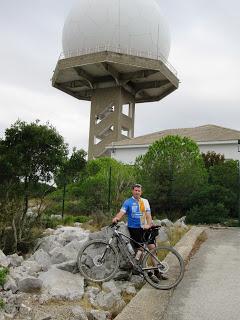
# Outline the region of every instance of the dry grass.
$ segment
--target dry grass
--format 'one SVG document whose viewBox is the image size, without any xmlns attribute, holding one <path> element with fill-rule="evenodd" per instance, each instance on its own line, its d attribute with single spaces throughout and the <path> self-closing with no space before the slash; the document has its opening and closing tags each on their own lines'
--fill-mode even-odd
<svg viewBox="0 0 240 320">
<path fill-rule="evenodd" d="M 172 228 L 166 229 L 166 234 L 167 232 L 168 238 L 169 240 L 163 242 L 158 239 L 157 240 L 157 245 L 166 246 L 172 246 L 174 247 L 177 243 L 190 229 L 190 227 L 188 227 L 185 229 L 184 229 L 180 227 L 176 227 Z"/>
<path fill-rule="evenodd" d="M 205 232 L 203 232 L 198 238 L 196 242 L 195 243 L 194 247 L 193 247 L 188 260 L 190 260 L 195 254 L 199 249 L 202 244 L 202 243 L 206 241 L 208 237 L 207 238 L 207 233 Z"/>
</svg>

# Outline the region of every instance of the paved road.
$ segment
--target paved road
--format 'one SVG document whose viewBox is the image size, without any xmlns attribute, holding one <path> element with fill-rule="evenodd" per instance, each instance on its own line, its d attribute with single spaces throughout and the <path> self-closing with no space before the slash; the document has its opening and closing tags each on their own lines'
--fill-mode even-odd
<svg viewBox="0 0 240 320">
<path fill-rule="evenodd" d="M 183 280 L 176 289 L 171 299 L 165 315 L 164 320 L 240 320 L 240 229 L 235 229 L 221 229 L 208 231 L 208 240 L 201 246 L 199 250 L 191 260 Z"/>
</svg>

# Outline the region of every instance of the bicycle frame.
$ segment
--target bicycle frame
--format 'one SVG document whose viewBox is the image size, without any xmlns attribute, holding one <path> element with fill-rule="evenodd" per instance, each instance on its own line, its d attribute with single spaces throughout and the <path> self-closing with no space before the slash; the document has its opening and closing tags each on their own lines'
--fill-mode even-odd
<svg viewBox="0 0 240 320">
<path fill-rule="evenodd" d="M 156 267 L 142 268 L 142 266 L 136 264 L 136 260 L 133 258 L 136 256 L 132 256 L 129 252 L 127 248 L 126 241 L 123 239 L 125 238 L 137 245 L 137 247 L 142 249 L 144 255 L 148 253 L 152 256 L 152 258 L 156 260 L 156 256 L 146 247 L 147 243 L 142 244 L 136 241 L 129 236 L 128 236 L 117 230 L 117 228 L 115 228 L 113 232 L 113 236 L 110 238 L 109 243 L 110 245 L 115 237 L 116 237 L 118 245 L 120 242 L 120 251 L 127 257 L 132 265 L 141 269 L 141 271 L 144 271 L 149 270 L 149 271 L 153 270 L 157 270 L 158 269 L 157 265 Z M 159 265 L 162 265 L 160 260 L 159 262 L 158 260 Z M 122 248 L 125 250 L 121 250 Z"/>
</svg>

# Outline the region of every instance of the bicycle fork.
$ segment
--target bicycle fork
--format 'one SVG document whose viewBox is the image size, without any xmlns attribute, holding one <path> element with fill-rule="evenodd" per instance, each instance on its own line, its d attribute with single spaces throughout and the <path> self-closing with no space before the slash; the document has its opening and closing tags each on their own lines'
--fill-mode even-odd
<svg viewBox="0 0 240 320">
<path fill-rule="evenodd" d="M 113 237 L 109 239 L 108 245 L 107 245 L 105 250 L 104 251 L 102 255 L 99 259 L 99 262 L 102 263 L 104 262 L 104 257 L 105 259 L 106 254 L 109 249 L 113 239 Z"/>
</svg>

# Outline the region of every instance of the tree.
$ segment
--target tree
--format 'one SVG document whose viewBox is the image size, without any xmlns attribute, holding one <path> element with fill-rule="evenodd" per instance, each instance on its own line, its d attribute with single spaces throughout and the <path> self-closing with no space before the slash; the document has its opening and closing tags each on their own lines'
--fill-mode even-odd
<svg viewBox="0 0 240 320">
<path fill-rule="evenodd" d="M 113 210 L 119 210 L 120 207 L 123 201 L 129 194 L 130 187 L 135 181 L 135 168 L 129 165 L 125 165 L 113 159 L 107 157 L 105 158 L 100 158 L 88 161 L 85 170 L 83 170 L 77 182 L 69 185 L 68 188 L 68 192 L 67 196 L 68 202 L 74 202 L 79 204 L 79 210 L 85 213 L 91 214 L 92 213 L 101 211 L 106 213 L 108 210 L 110 200 L 111 208 Z M 111 167 L 111 180 L 109 177 Z M 110 188 L 110 199 L 109 198 L 109 186 Z"/>
<path fill-rule="evenodd" d="M 210 177 L 209 178 L 211 184 L 217 184 L 229 189 L 233 192 L 237 192 L 238 188 L 238 165 L 237 161 L 232 160 L 228 160 L 223 163 L 221 163 L 210 168 L 209 173 Z"/>
<path fill-rule="evenodd" d="M 201 208 L 206 205 L 213 206 L 217 207 L 219 203 L 220 204 L 223 205 L 226 210 L 227 210 L 228 214 L 234 217 L 236 214 L 237 194 L 232 191 L 229 189 L 223 186 L 215 184 L 208 184 L 201 186 L 201 187 L 197 192 L 193 192 L 189 197 L 189 207 L 193 207 L 197 206 Z"/>
<path fill-rule="evenodd" d="M 228 210 L 229 208 L 230 216 L 235 217 L 237 217 L 239 213 L 238 210 L 239 210 L 238 206 L 239 192 L 239 170 L 237 161 L 232 160 L 228 160 L 223 163 L 221 163 L 211 167 L 209 170 L 209 183 L 212 185 L 218 185 L 222 187 L 223 188 L 227 189 L 227 193 L 232 194 L 231 198 L 229 195 L 229 205 L 227 206 Z"/>
<path fill-rule="evenodd" d="M 66 188 L 68 184 L 76 182 L 79 177 L 80 172 L 85 168 L 86 164 L 86 158 L 85 160 L 87 153 L 82 149 L 77 151 L 74 147 L 72 155 L 63 162 L 55 178 L 55 180 L 58 186 L 63 188 L 62 199 L 62 218 L 64 215 L 66 190 Z"/>
<path fill-rule="evenodd" d="M 210 167 L 220 164 L 224 163 L 225 159 L 224 155 L 219 153 L 218 154 L 213 151 L 209 151 L 206 153 L 202 153 L 202 155 L 205 165 L 205 167 L 209 170 Z"/>
<path fill-rule="evenodd" d="M 21 197 L 22 203 L 22 209 L 20 214 L 17 212 L 11 216 L 13 228 L 15 233 L 15 236 L 19 242 L 22 237 L 22 232 L 25 231 L 26 215 L 29 205 L 29 200 L 31 196 L 31 189 L 39 183 L 49 183 L 53 180 L 53 176 L 61 165 L 67 153 L 67 147 L 63 139 L 56 130 L 48 123 L 44 125 L 40 125 L 38 120 L 29 124 L 19 120 L 5 131 L 5 138 L 1 140 L 0 146 L 1 150 L 1 161 L 2 168 L 5 166 L 0 175 L 2 183 L 12 186 L 12 192 L 16 187 L 17 191 L 11 197 L 12 201 L 17 194 Z M 6 174 L 2 174 L 7 167 Z M 11 195 L 8 191 L 8 197 Z"/>
<path fill-rule="evenodd" d="M 175 218 L 174 215 L 181 215 L 187 208 L 189 195 L 207 181 L 207 173 L 198 147 L 195 142 L 186 137 L 172 136 L 168 136 L 153 143 L 146 154 L 137 158 L 136 162 L 138 177 L 138 181 L 142 183 L 145 191 L 144 193 L 151 201 L 153 213 L 165 212 L 171 218 Z"/>
<path fill-rule="evenodd" d="M 11 165 L 7 160 L 6 153 L 2 139 L 0 142 L 0 247 L 3 251 L 5 249 L 8 242 L 6 236 L 10 228 L 14 237 L 15 248 L 16 250 L 17 242 L 16 230 L 15 217 L 17 212 L 22 212 L 21 192 L 22 193 L 20 181 L 18 177 L 14 173 L 14 171 Z"/>
</svg>

